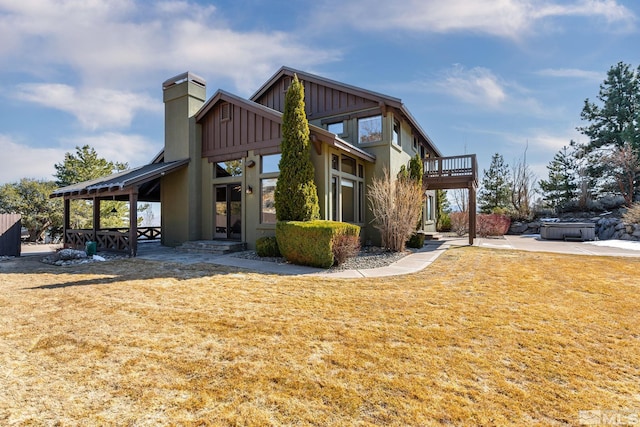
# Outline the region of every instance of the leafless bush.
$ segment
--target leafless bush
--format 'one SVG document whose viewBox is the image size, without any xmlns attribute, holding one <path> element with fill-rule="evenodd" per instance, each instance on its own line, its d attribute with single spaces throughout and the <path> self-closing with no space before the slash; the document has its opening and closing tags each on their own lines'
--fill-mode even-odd
<svg viewBox="0 0 640 427">
<path fill-rule="evenodd" d="M 625 223 L 630 224 L 640 224 L 640 203 L 635 203 L 630 207 L 629 207 L 625 213 L 622 218 Z"/>
<path fill-rule="evenodd" d="M 392 179 L 388 170 L 384 168 L 382 177 L 373 179 L 372 183 L 368 188 L 368 198 L 373 215 L 374 226 L 381 232 L 381 243 L 383 247 L 393 251 L 404 251 L 406 242 L 415 230 L 415 225 L 421 214 L 422 189 L 420 184 L 410 178 L 402 178 Z"/>
<path fill-rule="evenodd" d="M 332 245 L 332 249 L 334 257 L 334 261 L 335 265 L 341 265 L 349 258 L 356 257 L 360 249 L 360 240 L 358 235 L 339 234 L 333 237 Z"/>
<path fill-rule="evenodd" d="M 469 215 L 468 211 L 463 211 L 461 212 L 453 212 L 450 214 L 451 222 L 451 228 L 458 236 L 462 236 L 468 233 L 469 219 Z"/>
</svg>

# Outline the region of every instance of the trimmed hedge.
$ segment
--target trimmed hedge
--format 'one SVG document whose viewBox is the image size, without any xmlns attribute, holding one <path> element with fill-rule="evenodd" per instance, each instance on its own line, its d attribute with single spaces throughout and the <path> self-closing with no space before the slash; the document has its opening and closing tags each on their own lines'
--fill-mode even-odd
<svg viewBox="0 0 640 427">
<path fill-rule="evenodd" d="M 281 254 L 290 262 L 301 265 L 306 265 L 323 268 L 330 268 L 334 263 L 334 256 L 332 248 L 334 236 L 339 235 L 348 235 L 359 236 L 360 230 L 359 226 L 347 223 L 321 220 L 313 221 L 279 221 L 276 225 L 276 238 Z"/>
<path fill-rule="evenodd" d="M 263 257 L 280 257 L 281 255 L 278 246 L 277 241 L 275 236 L 264 236 L 266 237 L 261 237 L 256 240 L 256 252 L 258 256 Z"/>
</svg>

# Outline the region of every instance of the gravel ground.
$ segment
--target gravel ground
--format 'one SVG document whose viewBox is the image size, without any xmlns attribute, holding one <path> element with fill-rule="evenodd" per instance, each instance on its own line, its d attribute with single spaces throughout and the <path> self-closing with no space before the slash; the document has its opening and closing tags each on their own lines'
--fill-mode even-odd
<svg viewBox="0 0 640 427">
<path fill-rule="evenodd" d="M 412 253 L 409 249 L 404 252 L 394 252 L 386 251 L 376 247 L 364 248 L 359 252 L 358 256 L 348 259 L 342 264 L 338 266 L 334 266 L 329 269 L 335 271 L 357 269 L 367 269 L 383 267 L 387 266 L 399 260 Z M 245 251 L 232 255 L 239 258 L 280 263 L 284 264 L 289 263 L 282 257 L 259 257 L 255 251 Z"/>
</svg>

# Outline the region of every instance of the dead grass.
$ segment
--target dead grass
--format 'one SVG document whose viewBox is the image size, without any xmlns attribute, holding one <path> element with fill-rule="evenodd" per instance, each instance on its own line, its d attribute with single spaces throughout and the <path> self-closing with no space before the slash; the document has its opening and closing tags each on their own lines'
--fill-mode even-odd
<svg viewBox="0 0 640 427">
<path fill-rule="evenodd" d="M 450 250 L 425 271 L 414 275 L 374 280 L 333 280 L 262 275 L 224 268 L 162 264 L 137 260 L 62 268 L 47 267 L 25 259 L 0 264 L 0 425 L 531 425 L 578 425 L 578 410 L 640 410 L 640 308 L 639 283 L 640 259 L 589 257 L 465 248 Z"/>
</svg>

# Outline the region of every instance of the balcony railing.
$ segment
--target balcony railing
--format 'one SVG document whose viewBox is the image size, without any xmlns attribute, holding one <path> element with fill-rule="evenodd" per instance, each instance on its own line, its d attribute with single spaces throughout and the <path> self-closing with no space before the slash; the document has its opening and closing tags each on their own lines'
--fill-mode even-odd
<svg viewBox="0 0 640 427">
<path fill-rule="evenodd" d="M 461 185 L 467 183 L 477 183 L 478 177 L 478 171 L 476 154 L 458 156 L 429 158 L 424 160 L 424 177 L 427 183 L 435 184 L 440 183 L 446 187 L 455 188 L 450 186 L 457 185 Z"/>
</svg>

